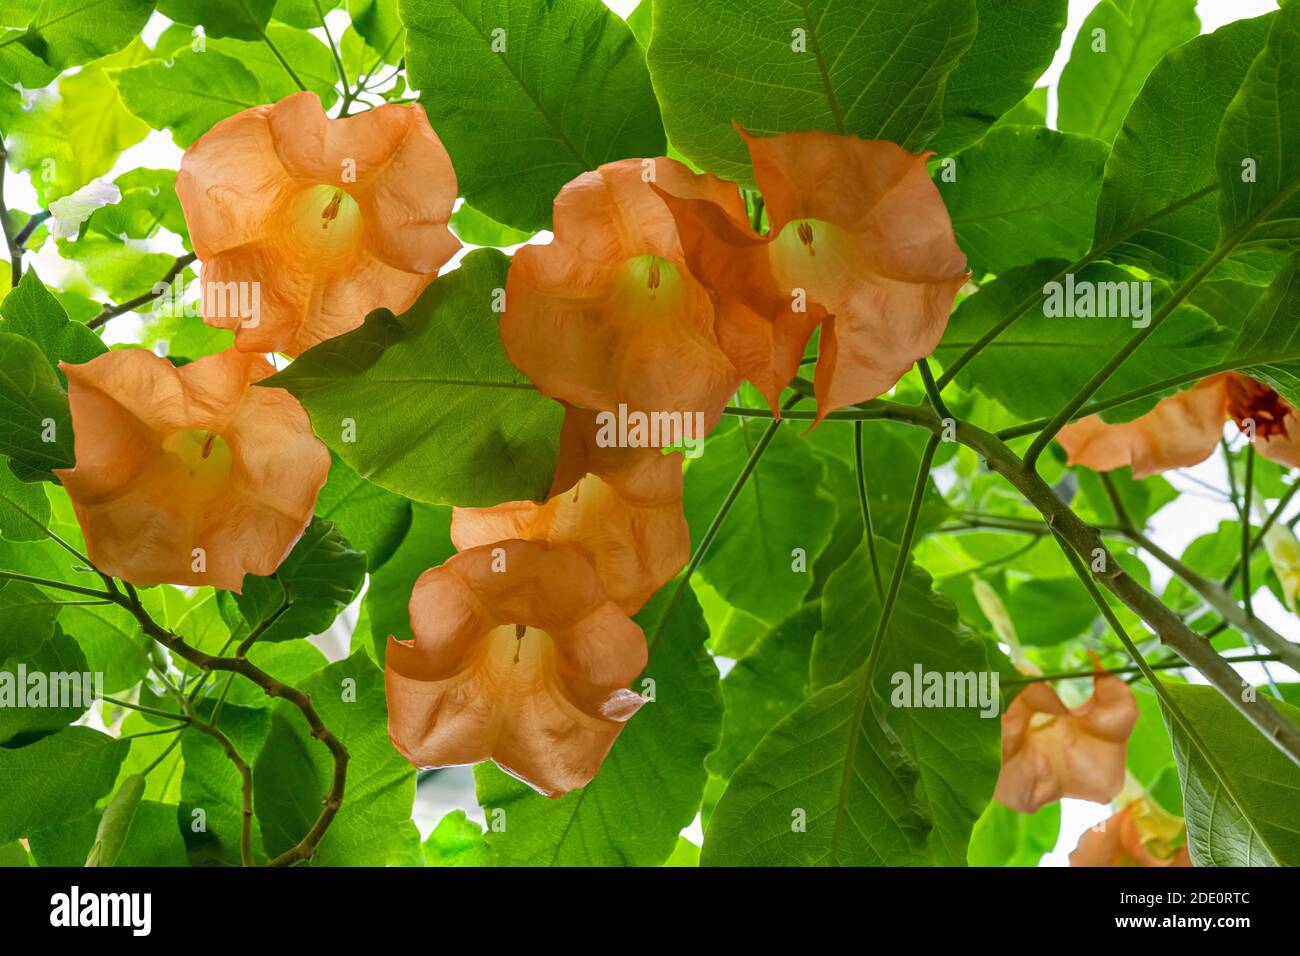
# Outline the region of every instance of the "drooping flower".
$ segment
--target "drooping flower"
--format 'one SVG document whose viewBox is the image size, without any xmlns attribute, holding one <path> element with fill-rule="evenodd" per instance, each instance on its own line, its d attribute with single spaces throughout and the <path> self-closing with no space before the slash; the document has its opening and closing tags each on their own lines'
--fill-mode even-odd
<svg viewBox="0 0 1300 956">
<path fill-rule="evenodd" d="M 505 539 L 516 538 L 577 547 L 590 558 L 610 597 L 631 615 L 684 566 L 690 555 L 690 536 L 682 505 L 682 466 L 680 453 L 662 454 L 658 449 L 609 447 L 598 440 L 600 428 L 595 412 L 570 406 L 566 410 L 555 480 L 546 502 L 516 501 L 478 509 L 455 508 L 450 534 L 457 549 L 465 550 Z"/>
<path fill-rule="evenodd" d="M 460 245 L 446 226 L 459 188 L 450 160 L 420 106 L 387 105 L 344 119 L 327 119 L 316 94 L 302 91 L 275 104 L 248 109 L 219 122 L 185 152 L 175 185 L 202 270 L 204 320 L 210 325 L 236 330 L 236 346 L 242 350 L 296 355 L 315 344 L 358 327 L 369 312 L 382 307 L 400 313 L 409 307 Z"/>
<path fill-rule="evenodd" d="M 81 224 L 98 209 L 122 200 L 119 186 L 97 179 L 68 195 L 50 202 L 51 226 L 50 231 L 51 237 L 68 239 L 78 236 Z"/>
<path fill-rule="evenodd" d="M 1093 695 L 1077 708 L 1068 708 L 1047 682 L 1030 683 L 1011 703 L 1002 717 L 1002 766 L 993 798 L 1022 813 L 1033 813 L 1043 806 L 1067 796 L 1101 802 L 1110 801 L 1124 786 L 1127 743 L 1138 716 L 1137 702 L 1127 683 L 1098 669 L 1094 675 Z"/>
<path fill-rule="evenodd" d="M 720 348 L 714 330 L 714 306 L 708 292 L 687 270 L 673 217 L 652 187 L 656 183 L 679 194 L 711 199 L 730 217 L 744 221 L 745 210 L 737 188 L 710 175 L 695 175 L 675 160 L 659 159 L 610 162 L 573 180 L 562 189 L 554 203 L 554 239 L 550 244 L 525 246 L 516 253 L 508 277 L 501 332 L 509 358 L 545 395 L 586 408 L 634 415 L 698 419 L 711 430 L 741 378 Z"/>
<path fill-rule="evenodd" d="M 389 639 L 385 666 L 390 736 L 398 751 L 419 768 L 473 764 L 488 759 L 547 796 L 556 797 L 591 781 L 623 727 L 645 701 L 627 686 L 645 667 L 648 651 L 642 630 L 609 599 L 588 559 L 575 548 L 510 539 L 462 552 L 420 576 L 409 600 L 413 643 Z"/>
<path fill-rule="evenodd" d="M 1241 374 L 1229 372 L 1203 379 L 1193 387 L 1160 400 L 1152 410 L 1127 423 L 1109 424 L 1095 414 L 1063 427 L 1056 438 L 1068 454 L 1068 463 L 1104 472 L 1130 465 L 1135 479 L 1199 463 L 1210 456 L 1221 439 L 1225 420 L 1229 418 L 1254 441 L 1257 452 L 1266 458 L 1289 467 L 1300 467 L 1300 419 L 1295 408 L 1268 386 Z"/>
<path fill-rule="evenodd" d="M 1071 867 L 1192 867 L 1186 842 L 1179 843 L 1185 836 L 1183 820 L 1166 812 L 1147 795 L 1126 804 L 1122 809 L 1101 823 L 1085 832 L 1069 858 Z"/>
<path fill-rule="evenodd" d="M 755 179 L 765 201 L 771 231 L 762 237 L 743 223 L 729 223 L 705 205 L 661 182 L 660 187 L 677 219 L 689 267 L 719 300 L 719 340 L 739 369 L 776 406 L 776 394 L 792 379 L 814 325 L 822 320 L 815 383 L 819 417 L 842 406 L 874 398 L 889 390 L 916 360 L 931 353 L 942 336 L 955 295 L 968 277 L 965 258 L 956 244 L 947 210 L 925 169 L 927 154 L 912 154 L 891 143 L 813 131 L 758 138 L 739 130 L 749 149 Z"/>
<path fill-rule="evenodd" d="M 331 464 L 327 449 L 314 435 L 306 412 L 294 397 L 283 390 L 253 386 L 275 371 L 263 357 L 230 349 L 178 367 L 147 351 L 134 349 L 108 352 L 80 365 L 59 363 L 66 376 L 74 432 L 75 467 L 56 471 L 71 498 L 91 559 L 100 570 L 134 584 L 208 585 L 239 592 L 245 574 L 268 575 L 274 572 L 305 529 Z"/>
</svg>

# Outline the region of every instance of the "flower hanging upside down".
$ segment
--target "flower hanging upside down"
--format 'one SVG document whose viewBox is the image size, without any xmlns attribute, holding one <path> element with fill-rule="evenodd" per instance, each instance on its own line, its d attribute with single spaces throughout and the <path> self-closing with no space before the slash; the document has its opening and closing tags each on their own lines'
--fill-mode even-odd
<svg viewBox="0 0 1300 956">
<path fill-rule="evenodd" d="M 1190 389 L 1162 398 L 1151 411 L 1129 422 L 1109 425 L 1095 414 L 1063 427 L 1056 438 L 1068 454 L 1068 463 L 1104 472 L 1130 465 L 1135 479 L 1177 468 L 1188 467 L 1209 458 L 1222 437 L 1224 423 L 1229 417 L 1254 443 L 1259 455 L 1288 467 L 1300 467 L 1300 420 L 1295 409 L 1268 385 L 1232 371 L 1203 379 Z"/>
<path fill-rule="evenodd" d="M 462 552 L 420 576 L 409 600 L 413 643 L 389 639 L 385 664 L 390 736 L 397 750 L 418 767 L 442 767 L 477 763 L 488 759 L 545 795 L 555 798 L 592 780 L 623 726 L 646 700 L 626 687 L 644 670 L 648 655 L 643 631 L 609 599 L 588 559 L 576 549 L 509 539 Z"/>
<path fill-rule="evenodd" d="M 205 585 L 240 592 L 245 574 L 273 574 L 306 527 L 331 464 L 327 449 L 314 435 L 304 408 L 287 391 L 253 386 L 275 370 L 262 357 L 230 349 L 178 367 L 146 350 L 111 351 L 81 365 L 59 363 L 67 378 L 75 441 L 75 467 L 56 471 L 72 501 L 90 557 L 100 570 L 134 584 Z"/>
<path fill-rule="evenodd" d="M 1123 809 L 1084 833 L 1076 847 L 1069 855 L 1070 867 L 1192 867 L 1186 842 L 1175 847 L 1175 841 L 1186 837 L 1182 819 L 1168 814 L 1148 795 L 1125 804 Z"/>
<path fill-rule="evenodd" d="M 655 183 L 686 195 L 710 199 L 734 219 L 744 221 L 744 205 L 736 187 L 709 175 L 697 176 L 672 159 L 614 161 L 579 176 L 562 189 L 554 204 L 554 239 L 550 244 L 525 246 L 516 253 L 509 273 L 501 333 L 509 358 L 546 395 L 584 408 L 615 413 L 621 406 L 646 415 L 702 415 L 706 430 L 713 428 L 741 379 L 718 345 L 714 329 L 714 307 L 709 294 L 687 270 L 673 217 L 651 185 Z"/>
<path fill-rule="evenodd" d="M 682 505 L 682 454 L 664 454 L 653 448 L 604 448 L 596 442 L 596 413 L 566 406 L 555 480 L 545 503 L 528 501 L 508 502 L 483 509 L 454 508 L 450 537 L 460 551 L 509 538 L 573 545 L 589 556 L 609 595 L 628 615 L 635 614 L 652 595 L 684 566 L 690 555 L 690 536 Z"/>
<path fill-rule="evenodd" d="M 408 308 L 460 246 L 447 225 L 459 187 L 449 158 L 420 106 L 385 105 L 346 119 L 327 119 L 316 94 L 303 91 L 272 105 L 251 108 L 219 122 L 185 152 L 175 185 L 202 268 L 204 319 L 209 325 L 236 330 L 236 346 L 242 350 L 297 355 L 321 341 L 356 329 L 370 311 L 383 307 L 400 314 Z M 256 316 L 228 306 L 233 292 L 251 286 L 258 290 Z"/>
<path fill-rule="evenodd" d="M 749 148 L 755 179 L 764 199 L 771 229 L 762 237 L 744 223 L 729 222 L 698 198 L 675 192 L 669 182 L 658 187 L 677 219 L 689 267 L 719 300 L 718 338 L 731 360 L 777 410 L 777 395 L 794 377 L 813 329 L 822 324 L 815 383 L 819 419 L 836 408 L 877 397 L 890 389 L 915 361 L 931 353 L 942 337 L 956 293 L 968 277 L 965 257 L 957 246 L 946 207 L 925 169 L 927 155 L 910 153 L 891 143 L 813 131 L 758 138 L 738 129 Z"/>
<path fill-rule="evenodd" d="M 1013 700 L 1003 716 L 1002 765 L 993 799 L 1023 813 L 1034 813 L 1043 806 L 1067 796 L 1101 802 L 1109 801 L 1124 787 L 1127 744 L 1138 717 L 1137 701 L 1127 683 L 1096 669 L 1092 697 L 1078 708 L 1068 708 L 1050 685 L 1044 682 L 1031 683 Z"/>
</svg>

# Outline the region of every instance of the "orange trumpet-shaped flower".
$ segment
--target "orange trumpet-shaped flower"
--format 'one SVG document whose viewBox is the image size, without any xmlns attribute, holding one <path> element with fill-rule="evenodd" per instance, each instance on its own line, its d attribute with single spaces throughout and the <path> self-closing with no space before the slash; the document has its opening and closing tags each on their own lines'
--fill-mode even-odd
<svg viewBox="0 0 1300 956">
<path fill-rule="evenodd" d="M 419 768 L 472 764 L 488 759 L 545 795 L 556 797 L 591 781 L 623 727 L 645 700 L 626 686 L 644 670 L 648 654 L 643 632 L 607 596 L 593 567 L 579 550 L 514 539 L 463 551 L 418 578 L 409 603 L 414 642 L 388 641 L 386 675 L 390 736 L 398 751 Z"/>
<path fill-rule="evenodd" d="M 993 798 L 1012 809 L 1029 814 L 1065 796 L 1101 802 L 1110 801 L 1124 786 L 1127 742 L 1139 715 L 1133 692 L 1121 679 L 1096 671 L 1092 697 L 1078 708 L 1069 709 L 1047 683 L 1032 683 L 1014 699 L 1002 717 L 1002 766 Z"/>
<path fill-rule="evenodd" d="M 1266 458 L 1288 467 L 1300 467 L 1300 414 L 1269 386 L 1243 375 L 1229 372 L 1204 379 L 1189 389 L 1161 399 L 1150 412 L 1120 425 L 1105 423 L 1095 414 L 1063 427 L 1056 438 L 1068 454 L 1068 463 L 1103 472 L 1130 465 L 1135 479 L 1173 469 L 1197 464 L 1210 456 L 1221 439 L 1225 420 L 1230 417 L 1244 433 L 1252 437 L 1257 451 Z"/>
<path fill-rule="evenodd" d="M 760 139 L 738 130 L 748 146 L 757 183 L 765 201 L 771 232 L 761 237 L 742 223 L 729 222 L 697 198 L 674 192 L 670 183 L 659 184 L 680 228 L 689 268 L 718 298 L 719 340 L 736 366 L 775 406 L 778 393 L 794 376 L 813 328 L 822 321 L 815 381 L 818 415 L 886 393 L 916 360 L 930 354 L 942 336 L 957 291 L 968 278 L 965 257 L 956 244 L 949 215 L 925 168 L 927 155 L 912 154 L 891 143 L 818 132 L 793 133 Z"/>
<path fill-rule="evenodd" d="M 635 614 L 653 594 L 685 565 L 690 555 L 690 536 L 682 505 L 682 466 L 680 453 L 664 454 L 654 448 L 618 448 L 602 444 L 597 412 L 567 407 L 555 480 L 547 502 L 517 501 L 479 509 L 454 508 L 450 536 L 458 549 L 465 550 L 509 538 L 573 545 L 588 555 L 611 598 L 629 615 Z"/>
<path fill-rule="evenodd" d="M 563 188 L 554 203 L 554 240 L 548 245 L 525 246 L 517 252 L 509 272 L 501 332 L 509 358 L 546 395 L 584 408 L 633 414 L 698 416 L 706 430 L 714 426 L 741 379 L 720 348 L 714 330 L 714 308 L 709 293 L 687 270 L 673 217 L 651 184 L 656 183 L 678 194 L 710 199 L 728 216 L 743 221 L 745 210 L 737 188 L 710 175 L 695 175 L 675 160 L 662 159 L 613 161 L 578 177 Z"/>
<path fill-rule="evenodd" d="M 383 307 L 398 313 L 406 310 L 460 246 L 447 225 L 459 187 L 449 158 L 420 106 L 385 105 L 346 119 L 328 120 L 315 93 L 301 92 L 272 105 L 251 108 L 219 122 L 185 152 L 175 183 L 196 254 L 202 262 L 203 316 L 209 325 L 236 330 L 236 344 L 241 350 L 296 355 L 319 342 L 357 328 L 370 311 Z"/>
<path fill-rule="evenodd" d="M 1071 867 L 1192 867 L 1186 843 L 1175 847 L 1173 841 L 1185 835 L 1182 820 L 1166 813 L 1147 796 L 1132 802 L 1100 824 L 1085 832 L 1069 858 Z"/>
<path fill-rule="evenodd" d="M 251 387 L 275 371 L 263 357 L 230 349 L 178 367 L 146 350 L 111 351 L 81 365 L 59 363 L 67 378 L 75 441 L 75 467 L 57 471 L 72 501 L 92 561 L 106 573 L 138 585 L 169 583 L 241 591 L 244 574 L 273 574 L 306 527 L 331 464 L 327 449 L 313 434 L 307 414 L 295 398 L 281 389 Z"/>
</svg>

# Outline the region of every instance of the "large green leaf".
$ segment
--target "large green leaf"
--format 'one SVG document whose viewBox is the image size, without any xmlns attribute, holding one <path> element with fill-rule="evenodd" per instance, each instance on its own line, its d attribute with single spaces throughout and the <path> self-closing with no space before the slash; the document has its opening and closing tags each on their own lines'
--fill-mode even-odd
<svg viewBox="0 0 1300 956">
<path fill-rule="evenodd" d="M 1144 320 L 1136 316 L 1093 317 L 1048 315 L 1048 284 L 1066 264 L 1061 261 L 1047 260 L 1004 273 L 958 305 L 936 353 L 941 362 L 952 360 L 1031 295 L 1043 300 L 1019 318 L 1006 332 L 976 356 L 963 373 L 969 383 L 1024 420 L 1055 414 L 1129 340 Z M 1101 400 L 1219 362 L 1227 350 L 1232 335 L 1200 310 L 1184 303 L 1159 327 L 1137 360 L 1125 362 L 1096 394 Z M 1138 276 L 1108 264 L 1095 263 L 1074 274 L 1075 305 L 1086 288 L 1092 290 L 1094 303 L 1106 299 L 1108 311 L 1132 312 L 1133 291 L 1144 297 Z M 1147 320 L 1157 312 L 1171 292 L 1162 282 L 1152 281 Z M 1155 397 L 1108 413 L 1124 421 L 1151 408 Z M 1114 309 L 1110 303 L 1124 304 L 1109 291 L 1128 291 L 1129 309 Z M 1059 297 L 1063 303 L 1069 298 L 1063 279 Z M 1100 283 L 1123 283 L 1124 287 L 1105 287 Z"/>
<path fill-rule="evenodd" d="M 709 821 L 702 860 L 704 865 L 964 865 L 972 828 L 990 800 L 999 769 L 1000 720 L 981 716 L 979 705 L 908 708 L 892 706 L 895 687 L 919 668 L 925 673 L 983 675 L 990 690 L 989 674 L 1006 665 L 991 645 L 961 628 L 953 605 L 930 590 L 928 576 L 910 569 L 904 577 L 897 608 L 873 672 L 870 660 L 812 696 L 768 734 L 735 773 Z M 869 573 L 839 574 L 826 586 L 826 619 L 817 643 L 825 645 L 832 635 L 861 654 L 869 650 L 870 636 L 841 632 L 832 617 L 831 597 L 843 607 L 872 602 L 874 590 Z M 813 674 L 819 673 L 815 646 Z"/>
<path fill-rule="evenodd" d="M 145 138 L 149 127 L 126 110 L 109 72 L 143 62 L 152 54 L 139 40 L 120 52 L 89 64 L 76 73 L 59 79 L 57 97 L 45 91 L 35 97 L 31 110 L 18 111 L 5 130 L 12 138 L 9 159 L 14 169 L 31 171 L 33 185 L 44 203 L 63 197 L 111 170 L 122 151 Z"/>
<path fill-rule="evenodd" d="M 1175 280 L 1188 276 L 1213 252 L 1219 240 L 1214 149 L 1220 122 L 1265 39 L 1273 15 L 1228 24 L 1209 35 L 1197 37 L 1169 52 L 1153 71 L 1130 108 L 1107 161 L 1097 209 L 1094 247 L 1108 250 L 1107 256 Z"/>
<path fill-rule="evenodd" d="M 176 806 L 145 799 L 139 804 L 123 845 L 114 865 L 121 867 L 183 867 L 188 864 L 184 839 L 177 818 Z M 32 835 L 31 844 L 37 865 L 45 867 L 83 867 L 94 841 L 103 811 L 97 809 L 84 816 L 55 827 L 43 828 Z"/>
<path fill-rule="evenodd" d="M 40 280 L 34 269 L 27 269 L 18 287 L 10 292 L 0 304 L 0 331 L 23 335 L 35 342 L 55 367 L 61 361 L 77 364 L 86 362 L 107 350 L 100 338 L 92 331 L 79 323 L 71 323 L 64 309 Z"/>
<path fill-rule="evenodd" d="M 18 749 L 0 748 L 0 778 L 6 783 L 0 789 L 0 843 L 24 836 L 36 830 L 79 817 L 90 811 L 98 800 L 110 791 L 130 744 L 86 727 L 70 727 Z"/>
<path fill-rule="evenodd" d="M 89 61 L 124 48 L 142 30 L 154 9 L 154 0 L 42 0 L 28 24 L 20 43 L 59 70 Z"/>
<path fill-rule="evenodd" d="M 450 541 L 451 508 L 429 504 L 413 503 L 409 529 L 388 561 L 372 573 L 364 603 L 370 618 L 375 659 L 382 664 L 389 635 L 407 641 L 414 639 L 409 624 L 408 605 L 415 582 L 427 570 L 441 564 L 456 552 Z"/>
<path fill-rule="evenodd" d="M 406 497 L 421 501 L 476 506 L 543 497 L 552 479 L 562 415 L 561 406 L 540 395 L 508 361 L 499 334 L 499 315 L 492 306 L 504 292 L 508 258 L 493 250 L 478 250 L 465 257 L 460 268 L 434 282 L 401 317 L 383 310 L 371 314 L 361 328 L 311 348 L 283 371 L 260 384 L 288 389 L 304 404 L 321 439 L 363 477 Z"/>
<path fill-rule="evenodd" d="M 963 55 L 948 80 L 943 103 L 943 127 L 933 148 L 944 154 L 952 153 L 979 139 L 997 119 L 1019 104 L 1052 62 L 1067 19 L 1068 0 L 976 0 L 978 31 L 971 46 Z"/>
<path fill-rule="evenodd" d="M 1058 84 L 1059 107 L 1058 122 L 1060 129 L 1084 133 L 1110 142 L 1120 129 L 1127 111 L 1154 66 L 1170 49 L 1200 33 L 1199 22 L 1194 10 L 1197 0 L 1143 0 L 1135 5 L 1131 20 L 1123 15 L 1110 0 L 1102 0 L 1084 21 Z"/>
<path fill-rule="evenodd" d="M 1216 148 L 1216 164 L 1220 188 L 1219 217 L 1224 240 L 1248 228 L 1253 242 L 1295 245 L 1300 239 L 1300 56 L 1300 5 L 1284 4 L 1272 21 L 1264 49 L 1252 65 L 1223 118 Z"/>
<path fill-rule="evenodd" d="M 365 653 L 357 653 L 345 660 L 329 665 L 301 683 L 301 689 L 310 696 L 323 722 L 340 738 L 350 754 L 348 781 L 341 809 L 321 843 L 313 863 L 325 866 L 385 866 L 418 851 L 419 835 L 410 817 L 415 797 L 416 770 L 395 751 L 387 735 L 387 710 L 383 675 Z M 318 816 L 333 775 L 333 760 L 326 748 L 312 738 L 310 729 L 298 709 L 285 701 L 276 709 L 271 731 L 254 767 L 256 809 L 267 854 L 272 857 L 291 848 L 305 835 Z"/>
<path fill-rule="evenodd" d="M 70 467 L 73 463 L 73 432 L 67 396 L 55 370 L 37 344 L 24 336 L 0 331 L 0 454 L 9 456 L 23 471 L 22 477 L 47 477 L 51 469 Z"/>
<path fill-rule="evenodd" d="M 1035 127 L 1007 126 L 992 130 L 980 141 L 957 156 L 953 167 L 942 167 L 934 178 L 952 219 L 956 239 L 975 275 L 996 273 L 1045 258 L 1076 259 L 1090 247 L 1100 176 L 1107 156 L 1104 144 L 1090 137 Z"/>
<path fill-rule="evenodd" d="M 727 179 L 753 184 L 746 150 L 732 124 L 762 136 L 810 129 L 889 140 L 913 150 L 922 148 L 942 124 L 945 83 L 976 35 L 976 0 L 879 0 L 866 4 L 853 0 L 805 0 L 757 6 L 747 0 L 719 0 L 705 5 L 693 0 L 655 0 L 654 29 L 648 60 L 671 142 L 696 164 Z"/>
<path fill-rule="evenodd" d="M 836 504 L 821 488 L 826 473 L 824 463 L 787 426 L 779 429 L 727 514 L 700 568 L 700 576 L 731 604 L 769 623 L 778 622 L 798 608 L 812 583 L 814 563 L 831 538 L 836 516 Z M 696 546 L 714 517 L 768 423 L 743 418 L 736 426 L 708 438 L 702 456 L 689 465 L 683 502 Z"/>
<path fill-rule="evenodd" d="M 724 780 L 730 776 L 771 728 L 800 705 L 810 695 L 809 664 L 814 636 L 820 626 L 821 612 L 819 604 L 808 604 L 783 623 L 758 639 L 728 673 L 722 683 L 724 714 L 721 738 L 706 762 L 710 773 Z"/>
<path fill-rule="evenodd" d="M 402 0 L 399 11 L 407 28 L 406 59 L 410 80 L 454 163 L 462 195 L 495 220 L 530 232 L 549 227 L 552 201 L 564 183 L 603 163 L 623 158 L 662 156 L 666 146 L 659 112 L 641 51 L 626 24 L 598 0 L 551 0 L 546 4 L 496 0 Z"/>
<path fill-rule="evenodd" d="M 1165 683 L 1164 687 L 1190 728 L 1165 709 L 1165 718 L 1181 777 L 1189 850 L 1195 866 L 1300 865 L 1300 834 L 1295 825 L 1295 808 L 1300 800 L 1300 769 L 1268 741 L 1212 687 Z M 1300 720 L 1300 708 L 1284 703 L 1273 703 L 1292 724 Z"/>
<path fill-rule="evenodd" d="M 645 704 L 624 728 L 593 782 L 552 801 L 486 763 L 475 769 L 479 801 L 487 811 L 505 810 L 505 830 L 489 829 L 485 835 L 494 863 L 507 865 L 574 866 L 608 865 L 659 866 L 673 853 L 679 834 L 697 814 L 706 778 L 704 759 L 718 740 L 721 708 L 716 667 L 703 648 L 707 635 L 698 605 L 688 588 L 677 595 L 678 581 L 663 588 L 635 618 L 645 631 L 650 651 L 649 664 L 633 687 L 644 694 L 653 680 L 654 700 Z"/>
<path fill-rule="evenodd" d="M 56 628 L 51 637 L 29 654 L 0 661 L 0 681 L 12 680 L 16 689 L 20 674 L 56 674 L 79 675 L 90 672 L 84 655 L 75 641 Z M 50 699 L 45 706 L 16 707 L 6 706 L 0 707 L 0 746 L 13 746 L 16 739 L 40 736 L 57 731 L 78 719 L 88 708 L 92 701 L 82 700 L 79 707 L 65 701 L 61 706 L 52 706 L 56 701 Z M 5 594 L 14 585 L 0 589 L 0 619 L 4 619 L 3 602 Z M 20 671 L 19 665 L 25 665 L 25 671 Z M 0 658 L 5 655 L 0 649 Z"/>
<path fill-rule="evenodd" d="M 1048 804 L 1030 816 L 1010 809 L 997 802 L 991 802 L 973 829 L 967 859 L 971 866 L 988 867 L 994 866 L 1037 867 L 1043 856 L 1056 846 L 1059 836 L 1061 811 L 1059 802 Z"/>
<path fill-rule="evenodd" d="M 159 11 L 174 21 L 192 25 L 201 24 L 208 35 L 214 37 L 235 37 L 247 40 L 260 40 L 276 4 L 275 0 L 159 0 Z"/>
<path fill-rule="evenodd" d="M 1300 254 L 1293 256 L 1246 317 L 1240 333 L 1228 356 L 1232 363 L 1258 362 L 1242 368 L 1244 373 L 1268 383 L 1294 404 L 1300 405 L 1300 328 L 1295 319 L 1300 312 Z"/>
<path fill-rule="evenodd" d="M 222 119 L 268 100 L 257 79 L 247 66 L 232 57 L 213 51 L 198 53 L 186 50 L 176 54 L 169 67 L 164 61 L 155 60 L 115 73 L 113 79 L 128 109 L 156 129 L 168 129 L 178 146 L 187 147 Z"/>
<path fill-rule="evenodd" d="M 374 571 L 391 557 L 410 529 L 412 520 L 412 505 L 408 500 L 364 479 L 335 455 L 332 462 L 328 478 L 318 497 L 315 512 L 317 518 L 326 519 L 333 523 L 350 543 L 365 553 L 367 570 Z"/>
<path fill-rule="evenodd" d="M 365 554 L 352 548 L 330 521 L 315 518 L 273 575 L 262 577 L 249 575 L 245 578 L 243 592 L 234 598 L 249 629 L 265 628 L 259 640 L 269 642 L 290 640 L 322 633 L 329 628 L 342 609 L 355 599 L 365 578 L 366 564 Z"/>
<path fill-rule="evenodd" d="M 0 537 L 16 542 L 25 541 L 38 541 L 45 538 L 50 519 L 50 503 L 42 485 L 20 481 L 7 467 L 0 463 Z"/>
</svg>

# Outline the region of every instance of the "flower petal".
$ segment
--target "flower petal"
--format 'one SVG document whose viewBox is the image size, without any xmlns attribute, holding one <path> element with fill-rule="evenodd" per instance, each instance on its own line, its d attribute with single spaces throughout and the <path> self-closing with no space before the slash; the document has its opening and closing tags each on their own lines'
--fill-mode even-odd
<svg viewBox="0 0 1300 956">
<path fill-rule="evenodd" d="M 1168 470 L 1197 464 L 1210 456 L 1222 437 L 1227 411 L 1226 376 L 1215 376 L 1203 380 L 1194 387 L 1161 399 L 1151 411 L 1127 423 L 1108 424 L 1094 414 L 1066 426 L 1058 433 L 1057 440 L 1067 452 L 1069 465 L 1080 465 L 1096 471 L 1108 471 L 1131 465 L 1133 477 L 1139 479 Z"/>
</svg>

